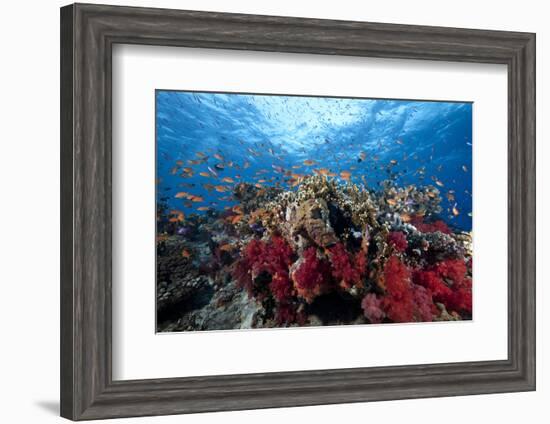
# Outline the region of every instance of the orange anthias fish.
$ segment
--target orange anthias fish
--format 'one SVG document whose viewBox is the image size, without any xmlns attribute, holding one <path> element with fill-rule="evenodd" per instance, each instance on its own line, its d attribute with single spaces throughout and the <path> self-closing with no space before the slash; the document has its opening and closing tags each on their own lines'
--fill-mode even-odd
<svg viewBox="0 0 550 424">
<path fill-rule="evenodd" d="M 234 182 L 233 178 L 229 177 L 225 177 L 221 179 L 223 180 L 221 181 L 229 183 L 234 183 Z"/>
<path fill-rule="evenodd" d="M 311 166 L 315 164 L 316 162 L 313 160 L 308 159 L 303 161 L 303 164 L 307 166 Z"/>
<path fill-rule="evenodd" d="M 232 251 L 235 247 L 234 245 L 227 243 L 225 243 L 219 247 L 219 250 L 228 252 Z"/>
<path fill-rule="evenodd" d="M 243 215 L 235 215 L 231 217 L 231 222 L 232 224 L 236 224 L 236 223 L 240 222 L 243 217 Z"/>
<path fill-rule="evenodd" d="M 199 175 L 205 177 L 211 177 L 211 174 L 206 172 L 200 172 Z"/>
<path fill-rule="evenodd" d="M 219 155 L 221 154 L 215 153 L 213 156 L 217 159 L 221 161 L 225 160 L 224 159 L 223 156 Z"/>
<path fill-rule="evenodd" d="M 329 173 L 330 172 L 329 169 L 325 168 L 322 168 L 318 169 L 314 169 L 314 173 L 316 173 L 318 175 L 327 176 Z"/>
<path fill-rule="evenodd" d="M 228 190 L 226 186 L 221 185 L 217 185 L 213 187 L 215 188 L 214 189 L 218 192 L 222 193 L 227 191 Z"/>
<path fill-rule="evenodd" d="M 204 200 L 204 198 L 200 196 L 196 196 L 192 195 L 188 198 L 193 202 L 203 202 Z"/>
<path fill-rule="evenodd" d="M 176 192 L 175 198 L 187 198 L 189 195 L 189 193 L 182 191 L 177 193 Z"/>
<path fill-rule="evenodd" d="M 351 176 L 351 172 L 347 171 L 342 171 L 341 173 L 340 171 L 340 176 L 343 180 L 348 181 L 349 181 Z"/>
</svg>

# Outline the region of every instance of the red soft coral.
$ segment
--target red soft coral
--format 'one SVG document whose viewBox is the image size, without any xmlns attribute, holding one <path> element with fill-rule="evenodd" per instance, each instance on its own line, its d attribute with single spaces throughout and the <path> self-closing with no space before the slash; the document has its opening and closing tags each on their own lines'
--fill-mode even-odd
<svg viewBox="0 0 550 424">
<path fill-rule="evenodd" d="M 418 231 L 425 233 L 431 233 L 439 231 L 445 234 L 452 234 L 452 231 L 444 221 L 440 220 L 430 223 L 425 223 L 422 217 L 417 216 L 412 219 L 410 223 L 416 227 Z"/>
<path fill-rule="evenodd" d="M 362 287 L 362 278 L 366 272 L 366 257 L 362 251 L 355 255 L 349 254 L 342 243 L 338 243 L 329 248 L 329 256 L 331 264 L 331 274 L 341 287 L 348 289 L 353 286 Z"/>
<path fill-rule="evenodd" d="M 398 251 L 400 252 L 404 252 L 407 248 L 408 247 L 408 243 L 406 237 L 404 233 L 400 231 L 393 231 L 388 234 L 387 238 L 387 242 L 392 246 Z"/>
<path fill-rule="evenodd" d="M 414 272 L 414 276 L 413 280 L 415 284 L 419 285 L 428 289 L 429 289 L 435 301 L 445 303 L 453 291 L 446 285 L 437 272 L 433 271 L 420 270 Z"/>
<path fill-rule="evenodd" d="M 411 273 L 408 267 L 400 261 L 398 257 L 391 255 L 386 264 L 384 270 L 384 276 L 386 291 L 386 295 L 383 299 L 382 306 L 388 318 L 395 322 L 409 322 L 414 320 L 414 301 L 411 284 Z"/>
<path fill-rule="evenodd" d="M 245 288 L 250 296 L 254 296 L 262 298 L 265 291 L 265 287 L 259 287 L 256 281 L 257 277 L 264 273 L 268 275 L 271 279 L 269 287 L 275 299 L 280 300 L 292 296 L 292 284 L 289 277 L 289 268 L 293 261 L 293 251 L 282 237 L 273 236 L 269 242 L 254 239 L 250 241 L 243 251 L 241 258 L 235 265 L 233 274 L 237 281 L 239 286 Z"/>
<path fill-rule="evenodd" d="M 462 259 L 448 259 L 434 265 L 431 269 L 415 271 L 413 281 L 431 291 L 434 301 L 444 304 L 448 311 L 471 314 L 472 310 L 472 283 L 470 278 L 467 278 L 468 266 Z"/>
<path fill-rule="evenodd" d="M 382 300 L 378 298 L 374 293 L 369 293 L 362 299 L 361 306 L 364 312 L 365 317 L 367 317 L 371 323 L 381 323 L 385 315 L 382 309 Z"/>
<path fill-rule="evenodd" d="M 325 260 L 318 258 L 316 247 L 310 247 L 304 251 L 303 260 L 292 275 L 296 290 L 299 296 L 306 300 L 310 304 L 314 298 L 326 291 L 328 287 L 330 274 L 330 266 Z"/>
</svg>

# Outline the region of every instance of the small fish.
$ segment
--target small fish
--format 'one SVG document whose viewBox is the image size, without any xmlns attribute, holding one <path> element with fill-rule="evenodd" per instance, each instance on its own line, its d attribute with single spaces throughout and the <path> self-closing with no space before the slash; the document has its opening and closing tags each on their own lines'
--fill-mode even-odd
<svg viewBox="0 0 550 424">
<path fill-rule="evenodd" d="M 311 166 L 315 164 L 316 162 L 313 160 L 308 159 L 303 161 L 303 164 L 307 166 Z"/>
<path fill-rule="evenodd" d="M 466 165 L 462 165 L 462 169 L 464 172 L 468 172 L 468 169 Z"/>
<path fill-rule="evenodd" d="M 232 251 L 235 247 L 231 244 L 228 243 L 221 245 L 219 248 L 220 251 L 224 251 L 228 252 Z"/>
<path fill-rule="evenodd" d="M 445 186 L 444 185 L 443 182 L 442 182 L 439 180 L 435 180 L 435 184 L 441 187 Z"/>
<path fill-rule="evenodd" d="M 218 175 L 216 171 L 209 166 L 207 167 L 210 172 L 216 177 L 218 177 Z"/>
<path fill-rule="evenodd" d="M 246 161 L 245 161 L 243 165 L 243 168 L 246 169 L 250 167 L 250 162 Z"/>
<path fill-rule="evenodd" d="M 220 163 L 213 166 L 218 170 L 224 170 L 225 168 L 226 167 L 222 164 Z"/>
<path fill-rule="evenodd" d="M 189 193 L 182 191 L 177 193 L 176 192 L 175 198 L 186 198 L 189 194 Z"/>
<path fill-rule="evenodd" d="M 194 195 L 189 198 L 192 202 L 203 202 L 204 200 L 204 198 L 200 196 L 194 196 Z"/>
<path fill-rule="evenodd" d="M 397 160 L 393 159 L 391 161 L 390 159 L 390 163 L 391 165 L 395 165 L 399 162 Z"/>
<path fill-rule="evenodd" d="M 208 156 L 202 152 L 197 152 L 196 155 L 197 156 L 201 158 L 205 158 Z"/>
<path fill-rule="evenodd" d="M 188 173 L 192 173 L 193 171 L 193 169 L 189 167 L 185 167 L 184 169 L 183 167 L 183 172 Z"/>
<path fill-rule="evenodd" d="M 205 177 L 211 177 L 211 174 L 206 172 L 200 172 L 199 175 Z"/>
<path fill-rule="evenodd" d="M 454 216 L 458 216 L 460 212 L 459 211 L 457 208 L 457 205 L 456 202 L 452 209 L 452 212 Z"/>
<path fill-rule="evenodd" d="M 367 155 L 366 154 L 365 152 L 361 152 L 359 155 L 359 160 L 360 158 L 359 162 L 363 161 L 365 160 Z"/>
<path fill-rule="evenodd" d="M 210 207 L 202 206 L 204 207 L 198 207 L 197 210 L 200 211 L 206 211 L 210 210 Z"/>
<path fill-rule="evenodd" d="M 227 187 L 222 185 L 215 185 L 214 188 L 216 191 L 222 193 L 227 191 Z"/>
<path fill-rule="evenodd" d="M 183 161 L 181 160 L 177 160 L 176 163 L 178 166 L 182 166 L 183 165 Z"/>
<path fill-rule="evenodd" d="M 234 224 L 236 224 L 241 221 L 241 220 L 243 216 L 244 215 L 234 215 L 231 219 L 231 223 Z"/>
<path fill-rule="evenodd" d="M 221 161 L 225 160 L 224 159 L 223 156 L 219 155 L 221 154 L 215 153 L 213 156 L 217 159 Z"/>
<path fill-rule="evenodd" d="M 220 181 L 230 183 L 234 183 L 234 180 L 230 177 L 225 177 Z"/>
<path fill-rule="evenodd" d="M 347 171 L 342 171 L 341 173 L 340 171 L 340 176 L 343 180 L 348 181 L 349 181 L 351 176 L 351 172 Z"/>
<path fill-rule="evenodd" d="M 387 200 L 386 198 L 386 203 L 391 206 L 396 206 L 397 204 L 397 200 L 393 198 L 388 198 Z"/>
<path fill-rule="evenodd" d="M 177 165 L 176 167 L 175 165 L 171 170 L 171 172 L 170 170 L 171 175 L 175 175 L 177 173 L 178 169 Z"/>
<path fill-rule="evenodd" d="M 407 223 L 411 221 L 412 219 L 412 217 L 407 213 L 402 213 L 400 216 L 403 222 Z"/>
</svg>

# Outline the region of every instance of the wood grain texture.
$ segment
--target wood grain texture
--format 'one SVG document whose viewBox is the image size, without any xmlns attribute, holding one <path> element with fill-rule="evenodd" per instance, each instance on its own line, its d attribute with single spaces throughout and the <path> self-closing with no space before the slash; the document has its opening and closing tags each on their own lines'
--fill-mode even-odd
<svg viewBox="0 0 550 424">
<path fill-rule="evenodd" d="M 77 4 L 61 8 L 61 415 L 75 420 L 340 403 L 535 390 L 535 34 L 524 33 L 233 14 Z M 508 271 L 509 303 L 509 355 L 508 360 L 401 366 L 125 381 L 111 381 L 111 224 L 111 151 L 111 68 L 112 46 L 116 43 L 250 50 L 506 64 L 509 78 L 508 187 L 509 214 Z"/>
</svg>

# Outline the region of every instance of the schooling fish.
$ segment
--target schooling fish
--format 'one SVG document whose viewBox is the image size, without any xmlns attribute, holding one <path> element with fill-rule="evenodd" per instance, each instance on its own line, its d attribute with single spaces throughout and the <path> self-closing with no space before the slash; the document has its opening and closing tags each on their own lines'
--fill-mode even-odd
<svg viewBox="0 0 550 424">
<path fill-rule="evenodd" d="M 216 171 L 212 168 L 209 166 L 207 167 L 210 172 L 216 177 L 218 177 L 218 175 Z"/>
<path fill-rule="evenodd" d="M 342 171 L 341 173 L 340 171 L 340 176 L 343 180 L 348 181 L 349 181 L 351 176 L 351 172 L 347 171 Z"/>
</svg>

